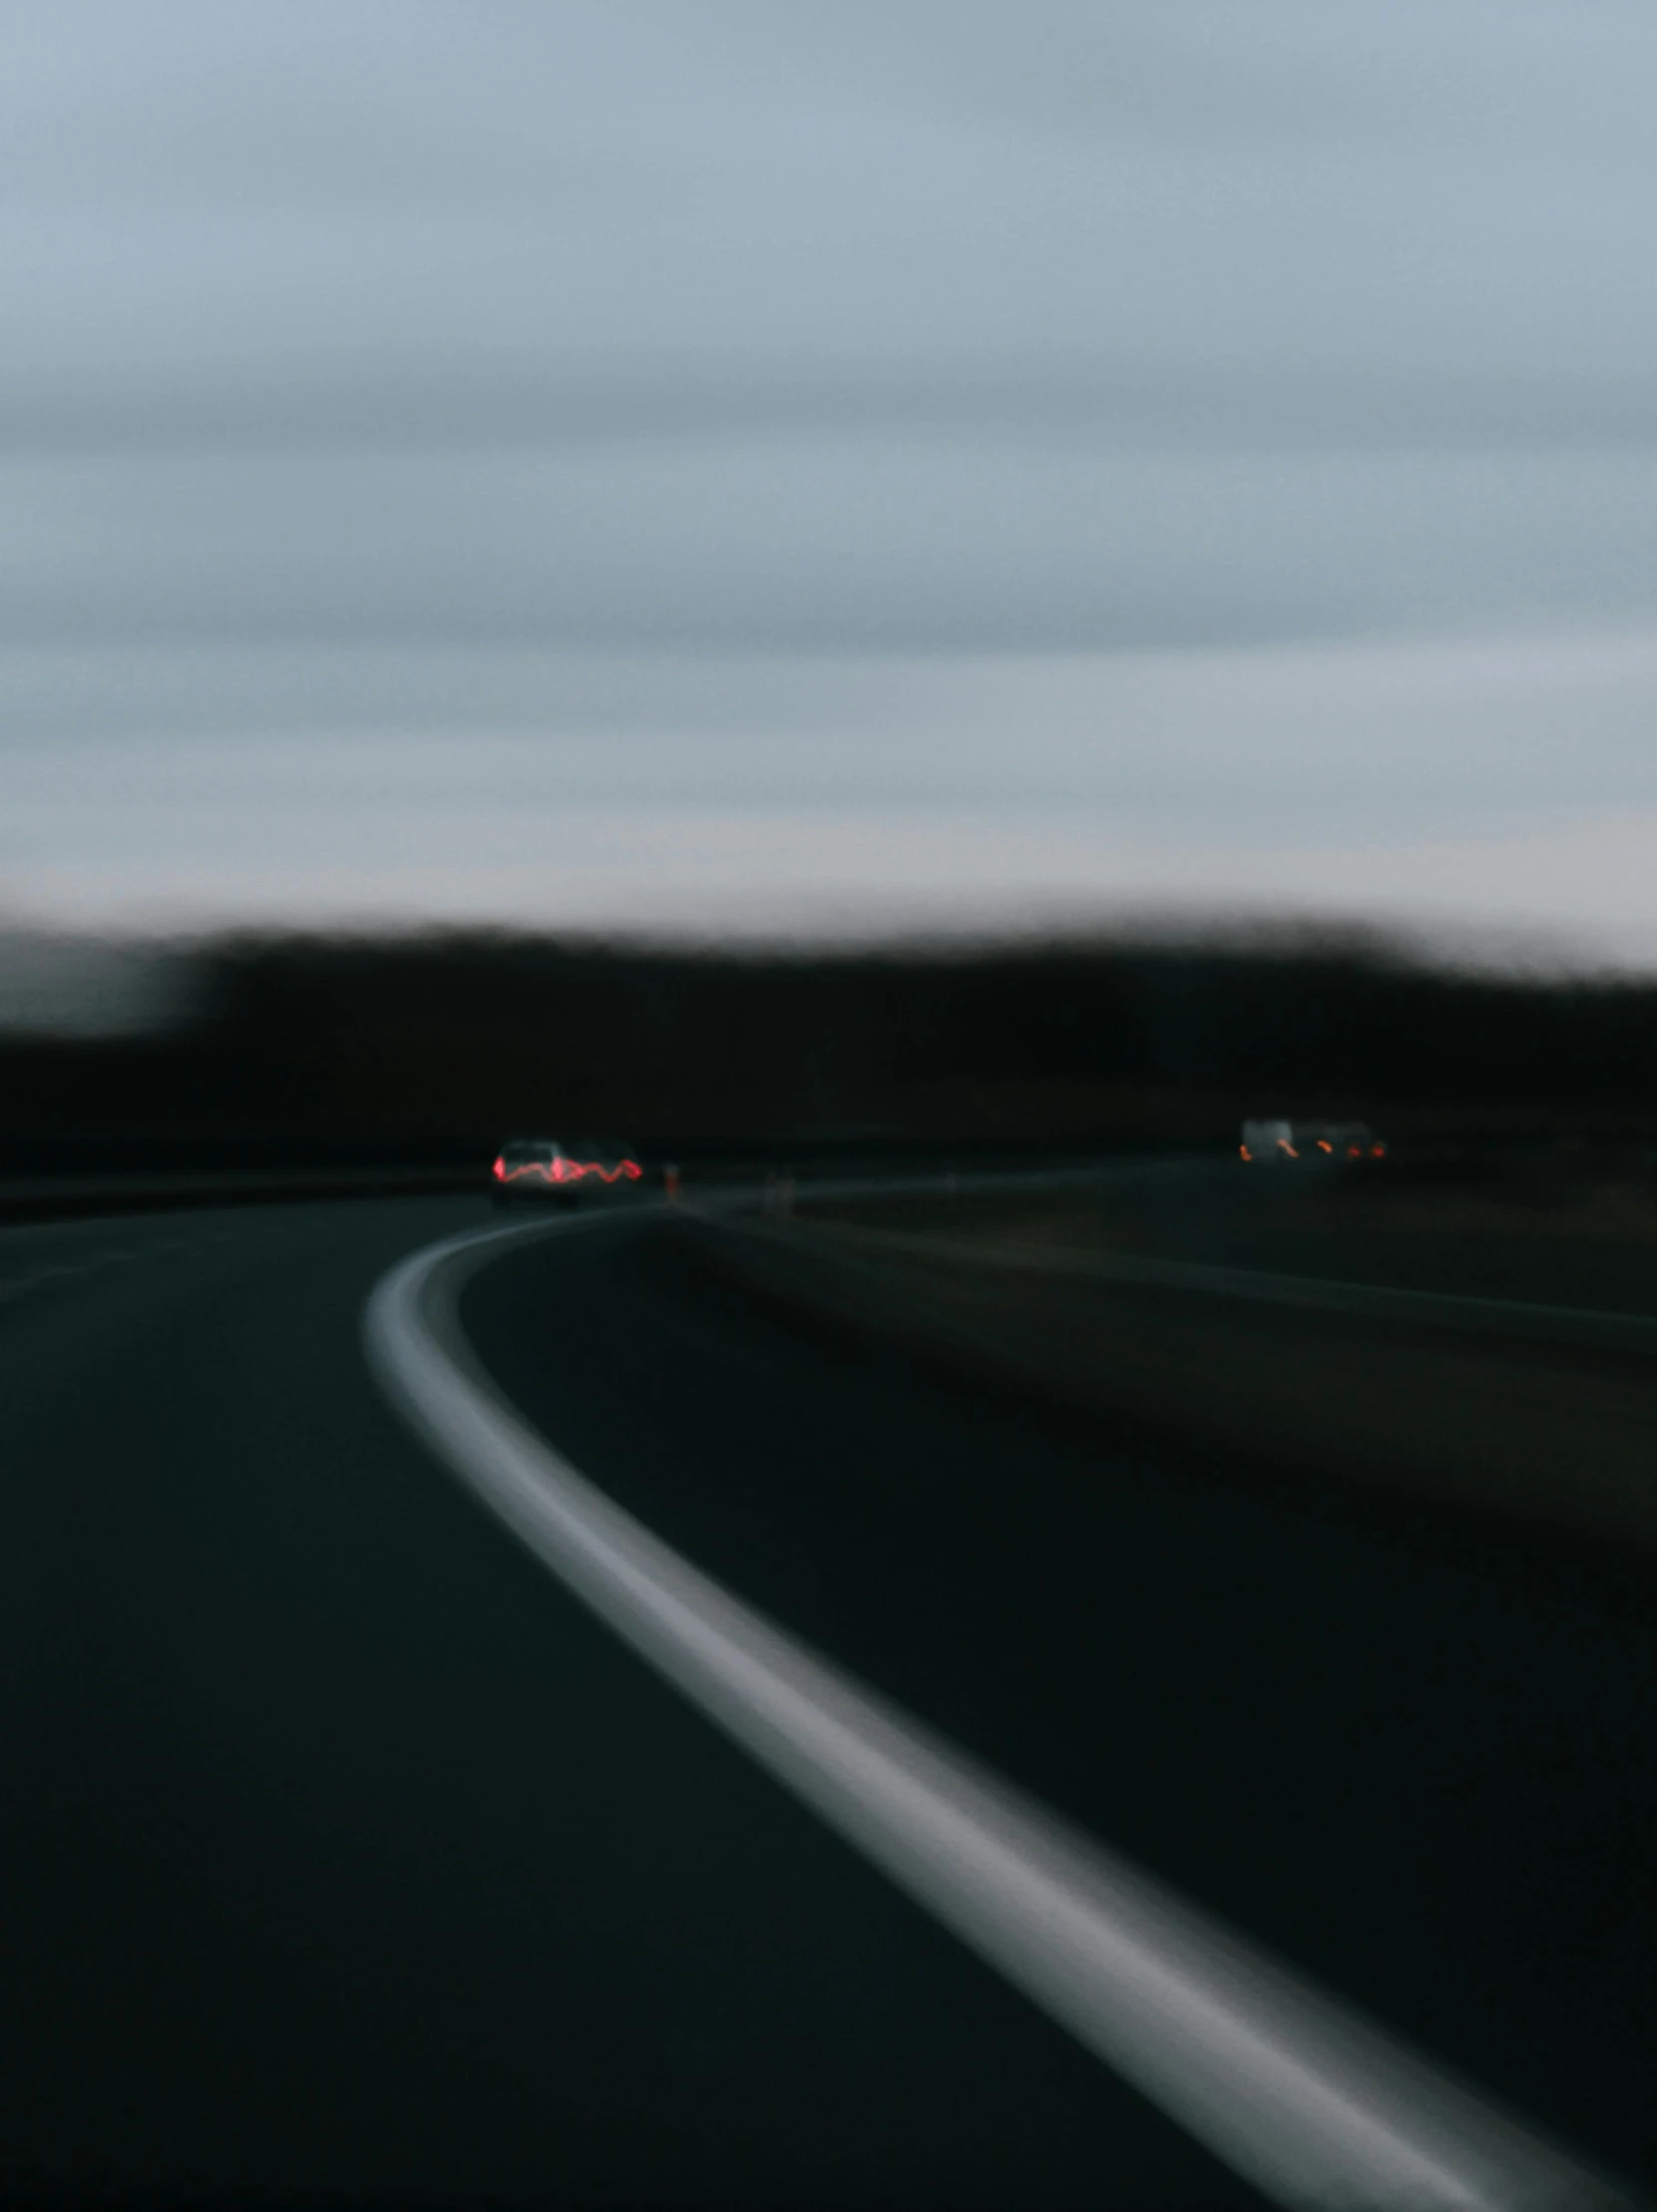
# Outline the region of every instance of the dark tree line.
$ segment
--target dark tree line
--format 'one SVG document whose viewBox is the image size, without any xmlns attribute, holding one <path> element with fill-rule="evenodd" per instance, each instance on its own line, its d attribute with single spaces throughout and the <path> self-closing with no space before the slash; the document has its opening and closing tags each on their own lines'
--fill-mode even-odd
<svg viewBox="0 0 1657 2212">
<path fill-rule="evenodd" d="M 1657 1135 L 1657 984 L 1495 978 L 1429 968 L 1362 940 L 1243 945 L 1098 942 L 788 956 L 657 950 L 476 932 L 381 939 L 231 938 L 202 955 L 195 1015 L 169 1034 L 106 1042 L 0 1041 L 0 1136 L 14 1165 L 137 1147 L 147 1156 L 458 1156 L 514 1127 L 598 1125 L 688 1148 L 754 1143 L 1060 1144 L 1209 1140 L 1228 1135 L 1241 1112 L 1355 1111 L 1421 1130 Z"/>
</svg>

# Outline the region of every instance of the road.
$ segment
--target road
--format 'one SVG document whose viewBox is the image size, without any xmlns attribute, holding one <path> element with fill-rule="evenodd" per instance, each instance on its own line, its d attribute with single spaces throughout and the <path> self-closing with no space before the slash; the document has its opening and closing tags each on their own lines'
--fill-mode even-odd
<svg viewBox="0 0 1657 2212">
<path fill-rule="evenodd" d="M 0 2188 L 12 2201 L 258 2196 L 306 2201 L 1217 2206 L 1259 2202 L 1253 2190 L 898 1889 L 594 1619 L 419 1445 L 367 1372 L 359 1332 L 370 1290 L 404 1254 L 488 1218 L 468 1200 L 263 1207 L 0 1235 L 6 1806 L 0 1869 L 12 2050 L 0 2119 Z M 1657 2043 L 1657 1625 L 1281 1504 L 1196 1469 L 1142 1465 L 1091 1434 L 808 1335 L 720 1283 L 673 1228 L 626 1217 L 525 1246 L 476 1274 L 460 1302 L 463 1327 L 493 1382 L 559 1450 L 667 1543 L 949 1740 L 1579 2150 L 1650 2183 L 1657 2169 L 1649 2086 Z"/>
</svg>

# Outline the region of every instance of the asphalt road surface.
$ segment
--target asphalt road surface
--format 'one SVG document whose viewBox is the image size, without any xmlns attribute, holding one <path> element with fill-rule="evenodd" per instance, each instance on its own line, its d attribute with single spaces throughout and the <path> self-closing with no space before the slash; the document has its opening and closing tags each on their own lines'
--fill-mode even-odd
<svg viewBox="0 0 1657 2212">
<path fill-rule="evenodd" d="M 0 1234 L 0 1605 L 4 2066 L 0 2190 L 9 2200 L 798 2205 L 1228 2206 L 1253 2191 L 906 1897 L 591 1617 L 412 1437 L 370 1377 L 360 1343 L 364 1300 L 401 1255 L 488 1217 L 468 1201 L 266 1207 Z M 681 1228 L 622 1213 L 611 1224 L 518 1247 L 474 1277 L 460 1316 L 494 1383 L 565 1455 L 669 1544 L 922 1721 L 1586 2155 L 1648 2182 L 1657 2176 L 1657 1621 L 1435 1546 L 1427 1530 L 1355 1528 L 1197 1466 L 1145 1465 L 1102 1434 L 986 1398 L 808 1331 L 727 1287 Z"/>
</svg>

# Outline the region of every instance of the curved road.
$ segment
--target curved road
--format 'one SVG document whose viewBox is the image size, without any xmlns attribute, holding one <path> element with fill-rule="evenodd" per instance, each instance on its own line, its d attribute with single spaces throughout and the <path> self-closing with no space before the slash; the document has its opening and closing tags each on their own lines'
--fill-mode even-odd
<svg viewBox="0 0 1657 2212">
<path fill-rule="evenodd" d="M 372 1286 L 407 1252 L 488 1218 L 468 1201 L 260 1208 L 0 1234 L 5 1994 L 11 2032 L 0 2125 L 0 2195 L 54 2202 L 254 2195 L 320 2201 L 1217 2206 L 1259 2201 L 1236 2177 L 942 1929 L 686 1704 L 545 1573 L 411 1436 L 367 1374 L 359 1325 Z M 495 1385 L 605 1491 L 677 1548 L 934 1729 L 1587 2155 L 1649 2182 L 1657 2167 L 1649 2085 L 1657 2046 L 1657 1628 L 1377 1535 L 1314 1520 L 1190 1468 L 1146 1467 L 1088 1435 L 812 1338 L 721 1285 L 677 1226 L 622 1214 L 600 1228 L 519 1246 L 474 1277 L 462 1324 Z"/>
</svg>

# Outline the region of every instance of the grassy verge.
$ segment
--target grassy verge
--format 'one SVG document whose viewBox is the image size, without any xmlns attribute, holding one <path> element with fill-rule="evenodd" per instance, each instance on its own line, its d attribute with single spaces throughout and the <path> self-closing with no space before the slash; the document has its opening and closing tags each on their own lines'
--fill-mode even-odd
<svg viewBox="0 0 1657 2212">
<path fill-rule="evenodd" d="M 1327 1279 L 1657 1313 L 1657 1209 L 1637 1192 L 1357 1194 L 1226 1184 L 1193 1173 L 1084 1194 L 870 1202 L 797 1221 L 726 1231 L 754 1282 L 982 1377 L 1086 1407 L 1141 1437 L 1163 1437 L 1397 1503 L 1415 1499 L 1636 1549 L 1657 1568 L 1657 1365 L 1634 1352 L 1504 1334 L 1499 1314 L 1474 1331 L 1448 1333 L 1428 1322 L 1256 1305 L 1197 1287 L 1127 1285 L 1074 1263 L 1088 1254 L 1133 1253 L 1321 1275 Z"/>
<path fill-rule="evenodd" d="M 1383 1176 L 1348 1184 L 1219 1161 L 1128 1167 L 1088 1188 L 1057 1192 L 897 1198 L 813 1208 L 813 1219 L 940 1239 L 986 1257 L 1015 1252 L 1126 1254 L 1268 1270 L 1388 1287 L 1657 1314 L 1657 1188 L 1649 1178 L 1589 1178 L 1542 1165 L 1470 1182 L 1435 1186 Z"/>
</svg>

